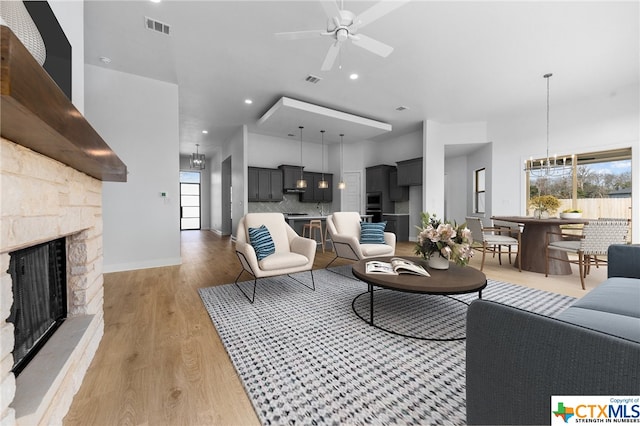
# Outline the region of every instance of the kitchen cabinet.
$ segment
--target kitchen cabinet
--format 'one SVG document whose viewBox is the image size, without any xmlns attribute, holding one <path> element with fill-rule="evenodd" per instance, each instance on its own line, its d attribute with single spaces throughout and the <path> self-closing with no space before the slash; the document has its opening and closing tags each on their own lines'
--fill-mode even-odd
<svg viewBox="0 0 640 426">
<path fill-rule="evenodd" d="M 396 236 L 396 241 L 409 241 L 409 214 L 382 214 L 382 220 L 387 222 L 385 229 L 386 232 L 393 232 Z"/>
<path fill-rule="evenodd" d="M 365 179 L 366 179 L 366 192 L 370 193 L 373 192 L 381 192 L 388 195 L 389 187 L 389 174 L 391 169 L 393 169 L 393 166 L 387 165 L 376 165 L 378 166 L 367 167 Z"/>
<path fill-rule="evenodd" d="M 397 180 L 399 186 L 407 186 L 422 185 L 423 181 L 422 176 L 423 161 L 422 157 L 398 162 L 397 163 L 398 176 Z"/>
<path fill-rule="evenodd" d="M 324 173 L 325 180 L 328 182 L 328 188 L 324 189 L 317 187 L 322 178 L 322 173 L 312 172 L 304 172 L 304 177 L 307 181 L 307 187 L 305 192 L 300 193 L 299 198 L 300 202 L 332 202 L 333 190 L 333 174 Z"/>
<path fill-rule="evenodd" d="M 274 202 L 283 200 L 283 171 L 276 169 L 269 169 L 265 168 L 249 167 L 248 170 L 248 201 L 253 202 L 262 202 L 260 201 Z"/>
<path fill-rule="evenodd" d="M 409 186 L 398 186 L 398 172 L 397 168 L 391 168 L 389 175 L 389 199 L 394 202 L 409 201 Z"/>
<path fill-rule="evenodd" d="M 282 171 L 283 178 L 283 182 L 282 189 L 286 192 L 302 192 L 296 186 L 297 180 L 300 179 L 301 172 L 304 167 L 300 166 L 285 165 L 281 165 L 277 168 Z"/>
</svg>

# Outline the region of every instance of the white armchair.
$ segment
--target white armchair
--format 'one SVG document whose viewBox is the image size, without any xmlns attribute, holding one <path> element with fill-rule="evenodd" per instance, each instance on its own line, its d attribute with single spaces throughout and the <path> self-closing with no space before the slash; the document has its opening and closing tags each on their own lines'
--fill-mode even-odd
<svg viewBox="0 0 640 426">
<path fill-rule="evenodd" d="M 354 260 L 361 260 L 367 258 L 382 256 L 391 256 L 395 255 L 396 237 L 395 233 L 384 232 L 384 244 L 367 244 L 360 243 L 361 219 L 359 212 L 336 212 L 326 218 L 326 226 L 330 235 L 336 256 L 327 266 L 328 268 L 338 257 Z"/>
<path fill-rule="evenodd" d="M 249 301 L 254 303 L 257 279 L 261 278 L 306 271 L 310 271 L 312 283 L 311 289 L 315 291 L 315 286 L 312 269 L 316 251 L 316 242 L 311 239 L 300 237 L 286 222 L 282 213 L 249 213 L 242 218 L 238 225 L 236 241 L 236 253 L 243 268 L 234 282 Z M 250 239 L 249 228 L 258 228 L 263 225 L 267 228 L 273 242 L 273 252 L 260 260 Z M 238 284 L 238 280 L 244 271 L 254 276 L 253 296 L 249 297 Z M 293 279 L 305 285 L 300 281 L 290 276 Z"/>
</svg>

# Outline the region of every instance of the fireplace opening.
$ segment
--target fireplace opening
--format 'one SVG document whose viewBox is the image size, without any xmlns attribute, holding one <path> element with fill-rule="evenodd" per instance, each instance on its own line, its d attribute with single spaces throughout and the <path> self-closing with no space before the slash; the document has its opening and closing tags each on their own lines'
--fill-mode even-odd
<svg viewBox="0 0 640 426">
<path fill-rule="evenodd" d="M 66 244 L 65 237 L 23 249 L 10 253 L 9 274 L 11 274 L 14 300 L 8 322 L 13 323 L 15 342 L 13 354 L 14 358 L 14 364 L 12 370 L 17 377 L 20 373 L 62 323 L 67 315 L 66 252 Z"/>
</svg>

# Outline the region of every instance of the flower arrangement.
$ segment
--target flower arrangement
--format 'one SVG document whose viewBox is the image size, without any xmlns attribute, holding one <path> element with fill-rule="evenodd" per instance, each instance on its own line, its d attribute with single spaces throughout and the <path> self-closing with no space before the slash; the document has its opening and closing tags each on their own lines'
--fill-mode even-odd
<svg viewBox="0 0 640 426">
<path fill-rule="evenodd" d="M 559 208 L 560 204 L 559 200 L 555 196 L 549 195 L 545 195 L 541 196 L 532 197 L 530 201 L 530 206 L 538 210 L 553 213 Z"/>
<path fill-rule="evenodd" d="M 457 264 L 463 266 L 467 265 L 473 254 L 471 247 L 473 241 L 471 231 L 466 227 L 466 223 L 458 226 L 455 222 L 446 221 L 442 221 L 437 218 L 435 214 L 431 215 L 422 211 L 422 226 L 418 228 L 419 232 L 415 249 L 415 253 L 426 259 L 435 254 L 451 260 Z"/>
</svg>

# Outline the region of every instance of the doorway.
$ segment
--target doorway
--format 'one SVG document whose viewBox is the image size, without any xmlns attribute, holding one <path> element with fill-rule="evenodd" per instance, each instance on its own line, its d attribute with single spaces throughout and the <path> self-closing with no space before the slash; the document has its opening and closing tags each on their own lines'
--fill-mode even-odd
<svg viewBox="0 0 640 426">
<path fill-rule="evenodd" d="M 200 211 L 201 199 L 201 184 L 200 182 L 201 176 L 199 172 L 180 172 L 180 230 L 201 230 L 201 215 Z"/>
</svg>

